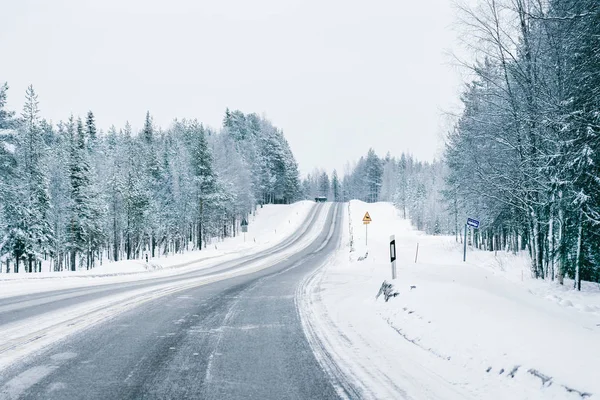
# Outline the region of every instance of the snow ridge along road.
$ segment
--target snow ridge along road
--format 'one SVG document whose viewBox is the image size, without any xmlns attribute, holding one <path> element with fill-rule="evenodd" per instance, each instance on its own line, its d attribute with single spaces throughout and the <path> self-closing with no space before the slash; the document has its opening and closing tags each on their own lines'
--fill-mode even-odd
<svg viewBox="0 0 600 400">
<path fill-rule="evenodd" d="M 67 271 L 34 273 L 0 273 L 0 298 L 58 290 L 127 282 L 132 282 L 188 273 L 193 270 L 212 266 L 270 249 L 293 236 L 306 225 L 312 212 L 315 212 L 315 202 L 301 201 L 290 205 L 266 205 L 256 211 L 256 216 L 249 217 L 252 224 L 250 232 L 210 244 L 202 250 L 195 250 L 179 254 L 159 255 L 154 258 L 150 258 L 148 264 L 143 260 L 121 260 L 117 262 L 106 262 L 90 270 Z"/>
<path fill-rule="evenodd" d="M 248 274 L 272 266 L 307 247 L 320 234 L 330 205 L 315 205 L 298 231 L 272 248 L 247 256 L 176 276 L 170 276 L 140 281 L 70 289 L 0 299 L 0 371 L 17 360 L 43 348 L 66 336 L 114 317 L 119 314 L 152 300 L 201 285 L 205 285 L 242 274 Z"/>
<path fill-rule="evenodd" d="M 85 286 L 83 282 L 80 287 L 57 290 L 52 290 L 0 298 L 0 326 L 20 319 L 29 318 L 42 313 L 47 313 L 58 308 L 63 308 L 67 305 L 78 304 L 103 296 L 112 295 L 138 288 L 152 287 L 160 284 L 176 282 L 193 277 L 208 276 L 220 272 L 236 269 L 241 265 L 275 254 L 299 242 L 307 236 L 307 230 L 316 223 L 320 211 L 318 206 L 314 206 L 298 230 L 272 247 L 254 254 L 231 260 L 222 261 L 206 266 L 203 259 L 196 263 L 203 267 L 174 276 L 153 277 L 132 282 L 109 282 L 102 284 L 90 286 Z"/>
</svg>

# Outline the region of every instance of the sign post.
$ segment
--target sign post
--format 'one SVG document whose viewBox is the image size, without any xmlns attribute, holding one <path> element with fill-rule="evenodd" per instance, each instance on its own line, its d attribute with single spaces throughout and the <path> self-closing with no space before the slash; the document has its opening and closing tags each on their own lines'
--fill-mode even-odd
<svg viewBox="0 0 600 400">
<path fill-rule="evenodd" d="M 473 227 L 474 229 L 478 229 L 480 222 L 477 220 L 468 217 L 466 225 L 465 223 L 464 245 L 463 262 L 466 262 L 466 258 L 467 240 L 467 230 L 469 226 Z"/>
<path fill-rule="evenodd" d="M 396 270 L 396 250 L 395 239 L 395 235 L 391 235 L 390 238 L 390 256 L 392 272 L 392 279 L 396 279 L 397 275 Z"/>
<path fill-rule="evenodd" d="M 366 231 L 365 242 L 368 247 L 368 226 L 372 220 L 368 212 L 366 212 L 364 217 L 363 218 L 363 223 L 365 226 Z"/>
<path fill-rule="evenodd" d="M 480 222 L 477 220 L 470 218 L 468 218 L 467 221 L 467 225 L 468 225 L 476 229 L 480 228 L 479 227 Z"/>
<path fill-rule="evenodd" d="M 464 243 L 463 262 L 466 262 L 466 257 L 467 239 L 467 230 L 468 226 L 466 223 L 465 226 L 463 241 Z"/>
</svg>

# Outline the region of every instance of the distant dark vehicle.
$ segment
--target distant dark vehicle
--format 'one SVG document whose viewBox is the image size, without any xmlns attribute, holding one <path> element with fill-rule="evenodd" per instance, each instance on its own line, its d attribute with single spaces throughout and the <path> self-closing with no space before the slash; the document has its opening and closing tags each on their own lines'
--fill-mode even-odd
<svg viewBox="0 0 600 400">
<path fill-rule="evenodd" d="M 327 201 L 327 197 L 321 196 L 320 197 L 316 197 L 315 200 L 317 202 L 325 202 Z"/>
</svg>

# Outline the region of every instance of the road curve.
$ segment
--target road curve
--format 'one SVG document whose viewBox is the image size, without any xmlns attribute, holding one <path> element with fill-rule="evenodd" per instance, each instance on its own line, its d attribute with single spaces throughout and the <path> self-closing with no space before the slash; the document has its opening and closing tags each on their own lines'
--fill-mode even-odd
<svg viewBox="0 0 600 400">
<path fill-rule="evenodd" d="M 338 393 L 316 360 L 303 332 L 294 297 L 298 285 L 306 275 L 318 268 L 338 245 L 341 236 L 342 206 L 335 205 L 330 208 L 325 227 L 316 240 L 299 252 L 281 260 L 269 268 L 192 288 L 147 302 L 110 320 L 74 335 L 39 354 L 4 370 L 0 379 L 0 399 L 26 398 L 69 399 L 325 399 L 338 398 Z M 221 268 L 235 268 L 231 265 Z"/>
<path fill-rule="evenodd" d="M 316 205 L 308 215 L 302 225 L 304 229 L 299 230 L 278 244 L 263 251 L 230 261 L 219 263 L 217 265 L 178 275 L 145 279 L 138 281 L 106 284 L 48 291 L 37 293 L 0 298 L 0 326 L 62 309 L 85 302 L 96 300 L 103 297 L 112 296 L 136 289 L 148 288 L 160 284 L 177 282 L 196 277 L 208 276 L 216 273 L 234 270 L 252 261 L 257 260 L 281 251 L 297 243 L 307 235 L 308 229 L 318 218 L 322 209 L 321 205 Z"/>
</svg>

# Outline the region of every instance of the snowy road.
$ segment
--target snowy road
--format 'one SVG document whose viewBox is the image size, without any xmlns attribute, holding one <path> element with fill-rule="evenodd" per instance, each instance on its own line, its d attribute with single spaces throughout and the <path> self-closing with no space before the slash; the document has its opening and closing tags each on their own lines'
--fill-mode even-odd
<svg viewBox="0 0 600 400">
<path fill-rule="evenodd" d="M 314 207 L 302 225 L 304 227 L 277 245 L 261 252 L 227 262 L 221 262 L 214 266 L 183 274 L 174 276 L 161 277 L 130 282 L 113 283 L 91 287 L 87 286 L 69 289 L 22 295 L 5 298 L 0 298 L 0 325 L 2 325 L 29 318 L 52 311 L 64 309 L 70 306 L 97 299 L 127 292 L 135 289 L 150 288 L 160 284 L 175 283 L 194 278 L 210 276 L 216 274 L 235 270 L 253 261 L 263 259 L 268 256 L 276 254 L 303 240 L 309 233 L 307 228 L 315 224 L 319 215 L 320 207 Z"/>
<path fill-rule="evenodd" d="M 299 282 L 325 262 L 338 245 L 341 234 L 341 205 L 317 206 L 308 218 L 307 227 L 273 249 L 195 273 L 149 281 L 46 293 L 24 298 L 11 298 L 0 300 L 0 356 L 10 359 L 12 353 L 32 349 L 31 342 L 53 339 L 42 336 L 66 335 L 69 326 L 79 327 L 80 332 L 72 334 L 68 339 L 52 343 L 3 370 L 0 379 L 0 399 L 27 398 L 215 398 L 243 398 L 278 399 L 337 398 L 339 394 L 317 362 L 303 332 L 296 306 L 295 295 Z M 50 315 L 61 315 L 68 320 L 42 327 Z M 76 312 L 84 300 L 88 313 Z M 31 321 L 36 321 L 40 329 L 32 329 Z"/>
</svg>

